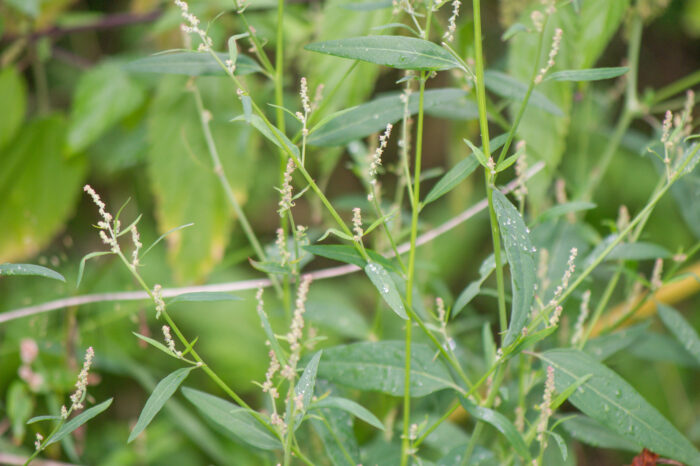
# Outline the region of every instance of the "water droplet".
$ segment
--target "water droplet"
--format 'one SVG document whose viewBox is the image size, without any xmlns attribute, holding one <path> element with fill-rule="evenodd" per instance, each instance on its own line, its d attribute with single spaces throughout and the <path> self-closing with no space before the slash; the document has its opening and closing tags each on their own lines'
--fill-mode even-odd
<svg viewBox="0 0 700 466">
<path fill-rule="evenodd" d="M 389 289 L 387 285 L 384 285 L 382 289 L 382 293 L 387 294 L 389 291 Z"/>
<path fill-rule="evenodd" d="M 622 395 L 621 390 L 617 389 L 615 393 L 616 397 L 620 398 Z"/>
<path fill-rule="evenodd" d="M 610 408 L 606 403 L 603 407 L 604 412 L 609 412 L 610 410 Z"/>
</svg>

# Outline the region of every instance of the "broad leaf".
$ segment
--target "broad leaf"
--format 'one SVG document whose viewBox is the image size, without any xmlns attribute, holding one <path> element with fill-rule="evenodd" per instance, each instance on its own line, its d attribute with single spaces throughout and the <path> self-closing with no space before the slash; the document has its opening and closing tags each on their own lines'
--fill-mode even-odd
<svg viewBox="0 0 700 466">
<path fill-rule="evenodd" d="M 530 240 L 529 231 L 518 211 L 500 191 L 494 189 L 493 196 L 493 202 L 506 254 L 510 267 L 513 299 L 509 327 L 502 346 L 508 346 L 518 337 L 527 320 L 534 295 L 536 280 L 536 267 L 534 259 L 535 248 Z"/>
<path fill-rule="evenodd" d="M 137 72 L 169 74 L 186 75 L 191 76 L 214 75 L 224 76 L 226 73 L 219 63 L 207 52 L 179 51 L 154 55 L 136 60 L 128 64 L 125 68 L 130 71 Z M 235 75 L 243 75 L 262 71 L 258 64 L 250 57 L 239 54 L 236 63 Z M 228 53 L 216 53 L 222 63 L 229 58 Z"/>
<path fill-rule="evenodd" d="M 74 209 L 76 202 L 82 194 L 82 187 L 86 164 L 82 157 L 75 157 L 67 161 L 63 153 L 66 131 L 65 120 L 59 116 L 51 116 L 31 121 L 21 128 L 10 146 L 2 151 L 2 161 L 0 165 L 0 196 L 2 203 L 0 210 L 0 262 L 15 261 L 37 254 L 62 228 Z"/>
<path fill-rule="evenodd" d="M 609 79 L 618 77 L 629 71 L 629 67 L 609 67 L 607 68 L 594 68 L 578 70 L 565 70 L 552 73 L 545 77 L 544 81 L 572 81 L 576 82 L 585 81 L 593 81 Z"/>
<path fill-rule="evenodd" d="M 340 409 L 330 408 L 321 408 L 314 411 L 314 417 L 311 418 L 311 424 L 324 445 L 328 458 L 334 466 L 355 466 L 360 463 L 360 454 L 359 449 L 353 428 L 353 419 L 350 414 Z M 317 419 L 318 415 L 322 419 Z"/>
<path fill-rule="evenodd" d="M 464 409 L 477 419 L 484 421 L 491 425 L 501 432 L 506 438 L 515 452 L 526 461 L 530 461 L 530 453 L 522 437 L 512 422 L 502 414 L 494 410 L 479 406 L 473 403 L 461 395 L 459 398 L 460 403 Z"/>
<path fill-rule="evenodd" d="M 5 263 L 0 265 L 0 276 L 19 275 L 39 276 L 53 279 L 65 282 L 65 278 L 61 274 L 50 269 L 42 266 L 31 264 L 19 264 Z"/>
<path fill-rule="evenodd" d="M 459 63 L 443 48 L 431 42 L 416 38 L 400 36 L 385 36 L 379 35 L 341 39 L 322 42 L 307 45 L 304 49 L 340 57 L 360 60 L 401 69 L 424 70 L 444 70 L 458 67 Z"/>
<path fill-rule="evenodd" d="M 115 64 L 103 64 L 82 74 L 76 88 L 71 109 L 70 125 L 67 143 L 69 153 L 75 153 L 83 150 L 98 139 L 105 131 L 128 115 L 135 111 L 143 102 L 145 95 L 144 90 L 123 70 Z"/>
<path fill-rule="evenodd" d="M 268 430 L 264 427 L 246 410 L 218 397 L 196 390 L 184 386 L 181 390 L 184 396 L 206 417 L 216 425 L 231 435 L 236 439 L 261 449 L 268 450 L 278 449 L 282 447 L 278 439 Z"/>
<path fill-rule="evenodd" d="M 53 444 L 61 440 L 90 420 L 109 408 L 113 400 L 112 398 L 105 401 L 86 410 L 68 421 L 52 436 L 47 441 L 46 446 Z"/>
<path fill-rule="evenodd" d="M 388 123 L 395 123 L 403 117 L 406 105 L 402 102 L 400 93 L 388 96 L 384 96 L 339 112 L 325 120 L 312 130 L 307 140 L 309 145 L 326 146 L 342 145 L 384 130 Z M 424 94 L 424 112 L 438 115 L 449 110 L 455 115 L 460 111 L 465 113 L 461 116 L 475 118 L 479 114 L 474 112 L 475 104 L 467 98 L 467 93 L 460 89 L 450 88 L 426 90 Z M 408 112 L 412 115 L 417 113 L 419 105 L 419 97 L 418 93 L 412 93 L 409 98 L 408 105 Z"/>
<path fill-rule="evenodd" d="M 330 396 L 320 400 L 312 405 L 311 409 L 330 408 L 335 408 L 343 410 L 349 413 L 380 430 L 384 431 L 384 426 L 378 418 L 368 410 L 359 404 L 351 400 L 344 398 Z"/>
<path fill-rule="evenodd" d="M 584 443 L 595 447 L 638 452 L 640 448 L 637 444 L 619 435 L 612 430 L 604 426 L 597 421 L 587 416 L 581 415 L 576 415 L 568 419 L 564 420 L 561 424 L 566 431 L 574 438 Z"/>
<path fill-rule="evenodd" d="M 598 337 L 587 341 L 584 350 L 599 361 L 603 361 L 611 356 L 635 343 L 646 334 L 646 330 L 649 326 L 649 322 L 629 327 L 620 331 Z"/>
<path fill-rule="evenodd" d="M 384 300 L 395 313 L 404 320 L 409 319 L 404 306 L 402 298 L 395 284 L 389 274 L 383 266 L 376 262 L 370 261 L 364 268 L 366 274 L 377 289 Z"/>
<path fill-rule="evenodd" d="M 325 350 L 323 360 L 319 367 L 318 376 L 332 382 L 363 390 L 378 391 L 396 396 L 402 396 L 404 391 L 405 359 L 404 343 L 399 341 L 382 341 L 378 342 L 365 342 L 333 347 Z M 440 389 L 451 388 L 458 389 L 448 371 L 441 361 L 434 359 L 435 351 L 429 346 L 422 344 L 414 344 L 411 348 L 411 397 L 422 397 Z"/>
<path fill-rule="evenodd" d="M 692 464 L 700 464 L 700 452 L 667 420 L 632 387 L 616 373 L 585 353 L 571 349 L 554 349 L 539 355 L 545 363 L 555 368 L 555 384 L 558 391 L 562 391 L 581 377 L 592 373 L 591 378 L 571 395 L 569 401 L 584 413 L 617 432 L 622 436 L 638 444 L 662 455 Z"/>
<path fill-rule="evenodd" d="M 168 375 L 158 383 L 148 399 L 143 409 L 140 414 L 136 424 L 133 428 L 128 438 L 127 443 L 132 442 L 150 423 L 164 405 L 172 396 L 181 384 L 195 367 L 185 367 L 177 370 Z"/>
</svg>

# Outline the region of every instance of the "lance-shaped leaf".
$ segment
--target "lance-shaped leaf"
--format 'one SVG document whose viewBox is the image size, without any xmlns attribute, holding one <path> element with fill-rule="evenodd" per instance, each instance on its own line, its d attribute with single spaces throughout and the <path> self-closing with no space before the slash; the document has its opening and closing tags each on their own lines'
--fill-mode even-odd
<svg viewBox="0 0 700 466">
<path fill-rule="evenodd" d="M 593 375 L 569 397 L 569 401 L 581 411 L 626 438 L 661 455 L 691 464 L 700 464 L 700 452 L 664 417 L 651 405 L 630 385 L 616 373 L 586 353 L 572 349 L 554 349 L 539 355 L 545 363 L 554 367 L 555 384 L 558 391 L 562 391 L 578 379 L 588 374 Z"/>
<path fill-rule="evenodd" d="M 678 311 L 662 303 L 658 303 L 658 312 L 660 317 L 664 324 L 668 329 L 690 354 L 700 363 L 700 338 L 695 330 Z"/>
<path fill-rule="evenodd" d="M 330 396 L 320 400 L 312 405 L 311 409 L 330 408 L 335 408 L 343 410 L 355 416 L 369 424 L 383 431 L 384 430 L 384 426 L 378 418 L 368 410 L 359 404 L 349 399 Z"/>
<path fill-rule="evenodd" d="M 377 98 L 373 100 L 339 112 L 320 122 L 317 126 L 313 128 L 307 140 L 307 144 L 322 146 L 342 145 L 354 140 L 365 137 L 385 129 L 388 123 L 394 123 L 402 118 L 407 105 L 401 101 L 401 94 L 394 94 Z M 475 118 L 479 115 L 474 102 L 468 99 L 467 94 L 464 90 L 452 88 L 426 90 L 424 94 L 424 112 L 439 116 L 454 117 L 458 116 Z M 419 105 L 419 96 L 416 92 L 409 96 L 407 107 L 408 113 L 412 115 L 417 113 Z"/>
<path fill-rule="evenodd" d="M 156 415 L 175 392 L 181 384 L 195 367 L 187 367 L 176 370 L 160 381 L 153 391 L 140 414 L 136 424 L 130 434 L 127 443 L 132 442 L 150 423 Z"/>
<path fill-rule="evenodd" d="M 404 391 L 405 360 L 405 346 L 403 341 L 382 341 L 380 342 L 365 342 L 333 347 L 325 350 L 318 372 L 318 377 L 343 385 L 362 390 L 378 391 L 396 396 L 402 396 Z M 412 344 L 411 349 L 411 364 L 410 391 L 412 397 L 420 397 L 445 388 L 452 388 L 460 390 L 454 383 L 448 371 L 441 361 L 434 359 L 435 351 L 426 344 Z"/>
<path fill-rule="evenodd" d="M 313 396 L 317 373 L 320 360 L 323 352 L 318 350 L 307 364 L 295 387 L 295 396 L 302 396 L 302 408 L 295 423 L 295 429 L 300 424 Z"/>
<path fill-rule="evenodd" d="M 48 441 L 45 446 L 48 446 L 61 440 L 84 424 L 104 411 L 111 405 L 113 399 L 111 398 L 103 402 L 88 409 L 66 422 Z"/>
<path fill-rule="evenodd" d="M 5 275 L 20 275 L 39 276 L 53 279 L 65 282 L 65 278 L 61 274 L 50 269 L 42 266 L 31 264 L 21 264 L 5 263 L 0 265 L 0 276 Z"/>
<path fill-rule="evenodd" d="M 407 320 L 408 316 L 404 307 L 401 296 L 397 288 L 390 275 L 382 265 L 370 260 L 364 268 L 365 272 L 379 292 L 383 299 L 396 314 L 403 319 Z"/>
<path fill-rule="evenodd" d="M 400 36 L 387 36 L 379 35 L 326 41 L 307 45 L 304 49 L 340 57 L 360 60 L 401 69 L 424 70 L 444 70 L 459 67 L 459 63 L 443 48 L 431 42 L 422 39 Z"/>
<path fill-rule="evenodd" d="M 536 268 L 534 258 L 536 250 L 531 241 L 528 229 L 518 211 L 500 191 L 494 190 L 493 195 L 494 207 L 503 240 L 503 244 L 510 267 L 513 299 L 509 327 L 502 346 L 509 346 L 520 333 L 527 319 L 534 296 L 534 290 L 536 282 Z"/>
<path fill-rule="evenodd" d="M 486 88 L 492 92 L 504 98 L 518 102 L 524 100 L 528 86 L 516 79 L 499 71 L 485 71 L 484 81 Z M 563 116 L 562 110 L 546 96 L 535 89 L 531 94 L 529 100 L 529 104 L 556 116 Z"/>
<path fill-rule="evenodd" d="M 576 415 L 563 421 L 561 425 L 572 437 L 582 442 L 595 447 L 638 452 L 640 447 L 635 443 L 619 435 L 610 429 L 602 425 L 597 421 L 587 416 L 581 415 Z"/>
<path fill-rule="evenodd" d="M 219 75 L 223 76 L 227 73 L 221 66 L 208 52 L 179 51 L 170 53 L 163 53 L 142 58 L 129 63 L 125 67 L 128 71 L 137 72 L 171 74 L 194 76 Z M 243 75 L 262 71 L 258 64 L 250 57 L 238 54 L 234 74 Z M 216 53 L 222 63 L 229 59 L 229 53 Z"/>
<path fill-rule="evenodd" d="M 566 70 L 555 72 L 545 77 L 544 81 L 573 81 L 577 82 L 582 81 L 594 81 L 614 78 L 622 75 L 629 71 L 629 67 L 608 67 L 606 68 L 593 68 L 577 70 Z"/>
</svg>

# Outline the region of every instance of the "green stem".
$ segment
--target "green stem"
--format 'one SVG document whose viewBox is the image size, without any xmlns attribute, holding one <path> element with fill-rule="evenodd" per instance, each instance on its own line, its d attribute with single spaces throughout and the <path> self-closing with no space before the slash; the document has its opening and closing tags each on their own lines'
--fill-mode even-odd
<svg viewBox="0 0 700 466">
<path fill-rule="evenodd" d="M 496 370 L 491 388 L 484 406 L 489 409 L 491 408 L 495 400 L 504 377 L 505 371 L 503 365 L 499 365 Z M 462 460 L 461 464 L 464 465 L 468 464 L 470 458 L 478 441 L 478 439 L 485 424 L 479 419 L 476 424 Z"/>
<path fill-rule="evenodd" d="M 655 92 L 652 104 L 658 104 L 675 95 L 700 83 L 700 69 L 662 88 Z"/>
</svg>

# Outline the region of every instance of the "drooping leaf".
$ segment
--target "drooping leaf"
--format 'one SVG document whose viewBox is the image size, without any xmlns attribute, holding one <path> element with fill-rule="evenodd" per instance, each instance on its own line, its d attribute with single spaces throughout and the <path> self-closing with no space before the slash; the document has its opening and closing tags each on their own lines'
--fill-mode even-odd
<svg viewBox="0 0 700 466">
<path fill-rule="evenodd" d="M 349 413 L 380 430 L 384 431 L 384 426 L 378 418 L 368 410 L 361 405 L 349 399 L 337 397 L 329 396 L 318 401 L 313 404 L 311 409 L 330 408 L 335 408 L 343 410 Z"/>
<path fill-rule="evenodd" d="M 548 75 L 544 78 L 544 81 L 572 81 L 576 82 L 585 81 L 593 81 L 609 79 L 618 77 L 629 71 L 629 67 L 609 67 L 605 68 L 593 68 L 577 70 L 564 70 L 552 73 Z"/>
<path fill-rule="evenodd" d="M 66 132 L 66 123 L 62 117 L 54 115 L 29 122 L 21 128 L 10 146 L 3 150 L 0 166 L 0 196 L 2 203 L 0 210 L 0 262 L 11 262 L 37 254 L 64 225 L 82 191 L 82 184 L 86 166 L 85 160 L 80 156 L 67 160 L 63 154 Z"/>
<path fill-rule="evenodd" d="M 404 391 L 405 359 L 404 343 L 397 341 L 382 341 L 378 342 L 365 342 L 333 347 L 325 350 L 323 360 L 319 367 L 318 376 L 332 382 L 363 390 L 378 391 L 396 396 L 402 396 Z M 420 397 L 445 388 L 456 388 L 451 376 L 441 361 L 434 359 L 435 351 L 425 344 L 414 344 L 411 348 L 411 396 Z"/>
<path fill-rule="evenodd" d="M 144 100 L 145 92 L 125 71 L 115 64 L 105 63 L 82 74 L 76 88 L 71 109 L 67 144 L 69 153 L 80 152 L 94 142 L 108 129 L 138 108 Z"/>
<path fill-rule="evenodd" d="M 246 410 L 218 397 L 196 390 L 184 386 L 181 390 L 184 396 L 208 419 L 238 440 L 264 450 L 272 450 L 282 448 L 279 440 L 268 430 L 264 427 Z"/>
<path fill-rule="evenodd" d="M 364 268 L 366 274 L 377 289 L 384 300 L 395 313 L 404 320 L 408 320 L 408 316 L 404 307 L 402 298 L 394 282 L 384 267 L 380 264 L 376 262 L 370 261 Z"/>
<path fill-rule="evenodd" d="M 576 415 L 563 421 L 561 424 L 566 431 L 574 438 L 586 444 L 599 448 L 604 448 L 637 452 L 640 447 L 636 443 L 625 438 L 601 424 L 596 420 L 584 415 Z"/>
<path fill-rule="evenodd" d="M 700 363 L 700 337 L 697 332 L 685 318 L 676 310 L 662 303 L 657 303 L 658 311 L 660 318 L 669 331 L 673 334 L 680 344 Z"/>
<path fill-rule="evenodd" d="M 459 63 L 443 48 L 431 42 L 416 38 L 401 36 L 385 36 L 379 35 L 333 40 L 310 44 L 304 48 L 308 50 L 345 58 L 360 60 L 401 69 L 424 70 L 444 70 L 458 67 Z"/>
<path fill-rule="evenodd" d="M 364 267 L 367 263 L 355 247 L 347 245 L 340 245 L 336 244 L 322 245 L 312 245 L 304 246 L 305 250 L 313 254 L 346 263 L 355 265 L 359 267 Z M 380 264 L 389 270 L 395 270 L 394 266 L 390 261 L 380 254 L 370 249 L 365 249 L 371 260 Z"/>
<path fill-rule="evenodd" d="M 539 355 L 545 363 L 554 367 L 556 390 L 563 390 L 581 377 L 592 373 L 591 378 L 571 395 L 569 401 L 581 411 L 629 440 L 665 456 L 692 464 L 700 463 L 700 452 L 667 420 L 630 385 L 613 371 L 582 351 L 570 349 L 554 349 Z"/>
<path fill-rule="evenodd" d="M 321 408 L 314 411 L 315 416 L 311 418 L 311 423 L 315 431 L 320 438 L 323 444 L 329 459 L 334 466 L 356 466 L 360 461 L 360 454 L 359 449 L 353 428 L 353 419 L 349 413 L 343 410 L 334 408 Z M 317 419 L 318 415 L 322 419 Z"/>
<path fill-rule="evenodd" d="M 295 387 L 295 396 L 302 396 L 302 408 L 298 418 L 297 425 L 302 419 L 309 405 L 314 394 L 314 390 L 316 381 L 316 377 L 320 360 L 322 356 L 323 351 L 321 350 L 316 352 L 307 364 Z"/>
<path fill-rule="evenodd" d="M 530 461 L 530 453 L 521 435 L 511 421 L 502 414 L 497 411 L 476 405 L 463 396 L 459 396 L 460 403 L 464 409 L 477 419 L 481 420 L 491 425 L 501 432 L 506 438 L 515 452 L 526 461 Z"/>
<path fill-rule="evenodd" d="M 178 51 L 154 55 L 136 60 L 126 65 L 126 69 L 133 72 L 172 74 L 192 76 L 225 75 L 225 71 L 217 61 L 207 52 Z M 239 54 L 237 58 L 234 74 L 243 75 L 262 71 L 258 64 L 251 58 L 245 55 Z M 216 53 L 222 63 L 229 58 L 228 53 Z"/>
<path fill-rule="evenodd" d="M 492 92 L 502 97 L 519 102 L 523 100 L 526 94 L 527 89 L 527 85 L 512 77 L 497 71 L 490 70 L 485 72 L 484 80 L 486 88 Z M 556 116 L 563 116 L 562 110 L 543 94 L 536 90 L 532 92 L 529 100 L 529 104 Z"/>
<path fill-rule="evenodd" d="M 243 115 L 235 118 L 231 121 L 247 121 L 253 126 L 264 136 L 271 142 L 278 147 L 286 150 L 294 154 L 298 157 L 300 156 L 299 148 L 289 140 L 290 139 L 277 128 L 273 126 L 272 129 L 268 127 L 260 116 L 256 115 L 251 115 L 247 116 Z"/>
<path fill-rule="evenodd" d="M 21 125 L 24 119 L 26 110 L 26 86 L 20 75 L 14 66 L 6 66 L 0 73 L 0 106 L 3 110 L 3 116 L 0 120 L 0 150 L 15 136 Z"/>
<path fill-rule="evenodd" d="M 401 94 L 384 96 L 342 111 L 321 122 L 311 132 L 307 140 L 307 144 L 321 146 L 330 146 L 346 144 L 353 140 L 363 138 L 379 131 L 383 131 L 388 123 L 395 123 L 403 117 L 406 105 L 401 100 Z M 444 112 L 447 105 L 457 106 L 465 112 L 471 112 L 463 116 L 468 116 L 474 112 L 475 104 L 467 98 L 467 93 L 461 89 L 451 88 L 426 90 L 424 94 L 424 111 L 431 114 Z M 408 112 L 412 115 L 417 113 L 419 105 L 419 96 L 416 92 L 409 97 L 408 106 Z"/>
<path fill-rule="evenodd" d="M 503 244 L 511 271 L 512 295 L 512 309 L 507 333 L 502 346 L 508 346 L 518 337 L 527 319 L 534 296 L 534 290 L 536 282 L 536 267 L 534 259 L 535 249 L 529 237 L 529 231 L 518 211 L 500 191 L 494 189 L 493 196 L 494 207 L 503 240 Z"/>
<path fill-rule="evenodd" d="M 171 304 L 179 302 L 209 302 L 232 301 L 242 300 L 240 297 L 223 292 L 193 292 L 189 293 L 180 294 L 172 298 L 167 303 Z"/>
<path fill-rule="evenodd" d="M 173 372 L 164 378 L 158 383 L 146 402 L 146 403 L 139 416 L 139 417 L 128 438 L 127 443 L 131 443 L 150 423 L 164 405 L 172 396 L 181 384 L 195 367 L 184 367 Z"/>
<path fill-rule="evenodd" d="M 5 263 L 0 265 L 0 276 L 7 275 L 5 276 L 18 275 L 39 276 L 53 279 L 65 282 L 65 277 L 58 272 L 42 266 L 31 264 L 19 264 Z"/>
<path fill-rule="evenodd" d="M 556 218 L 569 213 L 588 210 L 596 208 L 596 204 L 590 202 L 576 201 L 555 205 L 541 214 L 537 218 L 537 222 L 544 222 L 551 219 Z"/>
<path fill-rule="evenodd" d="M 46 446 L 53 444 L 61 440 L 90 420 L 109 408 L 113 400 L 112 398 L 111 398 L 103 402 L 88 409 L 69 420 L 52 436 L 47 441 Z"/>
</svg>

